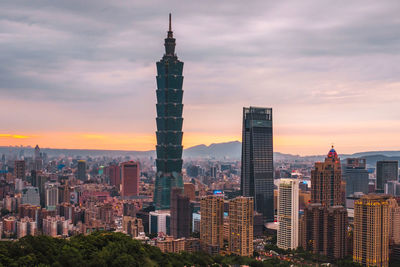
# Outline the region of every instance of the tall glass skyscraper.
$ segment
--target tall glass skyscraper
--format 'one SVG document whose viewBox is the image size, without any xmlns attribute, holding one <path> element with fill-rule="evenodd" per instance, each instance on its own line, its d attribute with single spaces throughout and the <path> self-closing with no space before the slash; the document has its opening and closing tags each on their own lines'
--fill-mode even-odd
<svg viewBox="0 0 400 267">
<path fill-rule="evenodd" d="M 171 13 L 169 19 L 169 29 L 165 43 L 165 53 L 163 57 L 157 64 L 157 88 L 156 92 L 157 96 L 157 116 L 156 120 L 157 126 L 157 144 L 156 148 L 157 156 L 156 162 L 157 170 L 154 197 L 154 202 L 156 209 L 169 209 L 170 205 L 171 189 L 175 187 L 183 188 L 183 183 L 181 171 L 182 169 L 182 138 L 183 134 L 182 130 L 183 118 L 182 119 L 183 106 L 182 102 L 183 94 L 182 86 L 183 82 L 183 78 L 182 74 L 183 68 L 183 62 L 179 61 L 175 52 L 175 38 L 173 38 L 173 33 L 171 29 Z"/>
<path fill-rule="evenodd" d="M 241 192 L 243 196 L 250 197 L 254 197 L 255 210 L 263 215 L 264 221 L 271 222 L 274 220 L 274 202 L 273 159 L 273 139 L 272 116 L 272 108 L 244 107 L 243 112 L 242 150 L 241 181 Z"/>
</svg>

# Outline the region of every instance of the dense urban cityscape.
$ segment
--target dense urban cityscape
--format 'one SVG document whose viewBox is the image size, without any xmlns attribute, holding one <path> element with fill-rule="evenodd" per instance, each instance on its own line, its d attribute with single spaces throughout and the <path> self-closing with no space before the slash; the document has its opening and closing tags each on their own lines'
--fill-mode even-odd
<svg viewBox="0 0 400 267">
<path fill-rule="evenodd" d="M 380 267 L 400 266 L 400 206 L 399 153 L 386 151 L 349 154 L 341 153 L 334 144 L 326 143 L 326 155 L 298 156 L 274 152 L 274 104 L 266 101 L 264 107 L 249 105 L 242 108 L 243 116 L 236 121 L 242 124 L 241 141 L 218 143 L 207 146 L 201 145 L 183 149 L 183 78 L 184 62 L 178 59 L 171 15 L 169 14 L 168 32 L 164 42 L 165 52 L 156 64 L 156 85 L 154 102 L 147 105 L 156 105 L 156 143 L 154 151 L 135 151 L 44 148 L 39 143 L 31 146 L 0 146 L 0 240 L 0 266 L 36 266 L 41 263 L 50 266 L 72 266 L 71 259 L 75 258 L 77 264 L 83 264 L 86 253 L 99 244 L 110 242 L 121 242 L 121 247 L 134 247 L 132 257 L 123 259 L 109 254 L 110 259 L 95 263 L 95 255 L 87 256 L 87 262 L 92 261 L 93 266 L 157 266 L 193 265 L 216 266 L 374 266 Z M 22 259 L 24 253 L 16 252 L 30 242 L 56 242 L 51 246 L 59 246 L 58 253 L 65 253 L 65 247 L 81 248 L 82 254 L 77 250 L 66 255 L 82 255 L 56 259 L 60 265 L 49 259 L 45 262 L 38 255 Z M 55 239 L 36 239 L 45 236 Z M 119 260 L 111 263 L 113 257 Z"/>
</svg>

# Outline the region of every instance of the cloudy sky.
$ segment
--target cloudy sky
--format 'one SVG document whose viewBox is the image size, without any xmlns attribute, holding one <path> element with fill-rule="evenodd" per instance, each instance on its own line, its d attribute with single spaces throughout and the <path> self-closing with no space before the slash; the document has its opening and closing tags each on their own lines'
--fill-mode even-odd
<svg viewBox="0 0 400 267">
<path fill-rule="evenodd" d="M 2 0 L 0 6 L 0 145 L 26 145 L 63 148 L 131 149 L 142 150 L 155 149 L 155 62 L 163 56 L 163 42 L 166 35 L 169 11 L 173 13 L 173 29 L 177 42 L 177 55 L 184 63 L 184 147 L 241 139 L 242 106 L 259 106 L 272 107 L 274 114 L 274 151 L 305 155 L 326 153 L 333 142 L 340 153 L 374 150 L 400 150 L 400 3 L 396 1 L 227 1 L 135 1 L 130 0 L 34 1 Z"/>
</svg>

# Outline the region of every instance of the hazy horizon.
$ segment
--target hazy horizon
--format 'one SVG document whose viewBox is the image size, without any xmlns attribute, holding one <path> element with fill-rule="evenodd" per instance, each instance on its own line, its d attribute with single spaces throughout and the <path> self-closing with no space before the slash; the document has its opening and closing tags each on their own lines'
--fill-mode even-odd
<svg viewBox="0 0 400 267">
<path fill-rule="evenodd" d="M 72 149 L 153 150 L 155 146 L 156 62 L 163 56 L 163 44 L 168 25 L 168 13 L 172 12 L 172 27 L 177 43 L 176 51 L 179 59 L 184 62 L 184 106 L 183 143 L 186 148 L 196 145 L 241 140 L 243 106 L 273 107 L 274 151 L 291 154 L 308 155 L 325 155 L 333 142 L 339 154 L 383 150 L 400 150 L 400 120 L 398 107 L 400 100 L 400 21 L 398 17 L 399 1 L 356 1 L 350 2 L 307 1 L 297 2 L 254 1 L 246 4 L 245 10 L 241 1 L 201 2 L 156 1 L 136 2 L 98 0 L 53 2 L 49 1 L 8 1 L 0 2 L 0 58 L 3 62 L 0 66 L 1 117 L 0 146 L 25 145 Z"/>
</svg>

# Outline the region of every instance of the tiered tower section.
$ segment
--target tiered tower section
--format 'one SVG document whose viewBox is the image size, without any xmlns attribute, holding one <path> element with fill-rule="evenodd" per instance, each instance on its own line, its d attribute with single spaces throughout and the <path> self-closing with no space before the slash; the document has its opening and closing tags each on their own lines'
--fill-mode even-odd
<svg viewBox="0 0 400 267">
<path fill-rule="evenodd" d="M 183 62 L 179 61 L 175 52 L 176 43 L 171 28 L 171 13 L 169 19 L 169 29 L 167 37 L 165 40 L 165 53 L 163 57 L 157 64 L 157 106 L 157 116 L 156 120 L 157 126 L 157 147 L 156 145 L 157 157 L 156 163 L 157 169 L 154 197 L 154 203 L 157 209 L 169 209 L 171 193 L 173 187 L 183 187 L 182 174 L 182 138 L 183 134 L 182 130 L 183 120 L 182 116 L 183 108 L 182 100 L 183 98 L 183 92 L 182 88 L 183 82 Z"/>
</svg>

